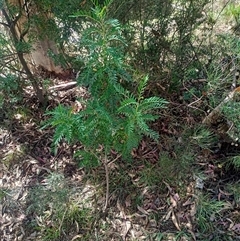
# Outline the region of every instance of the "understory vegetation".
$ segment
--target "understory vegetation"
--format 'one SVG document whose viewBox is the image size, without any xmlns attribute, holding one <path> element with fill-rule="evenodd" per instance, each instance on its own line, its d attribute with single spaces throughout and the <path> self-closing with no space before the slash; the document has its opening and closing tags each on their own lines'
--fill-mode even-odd
<svg viewBox="0 0 240 241">
<path fill-rule="evenodd" d="M 197 1 L 187 0 L 122 0 L 58 1 L 36 0 L 28 1 L 0 0 L 0 209 L 0 234 L 1 240 L 29 240 L 50 241 L 105 240 L 214 241 L 231 241 L 240 239 L 240 188 L 239 184 L 240 150 L 240 4 L 233 0 L 201 0 Z"/>
</svg>

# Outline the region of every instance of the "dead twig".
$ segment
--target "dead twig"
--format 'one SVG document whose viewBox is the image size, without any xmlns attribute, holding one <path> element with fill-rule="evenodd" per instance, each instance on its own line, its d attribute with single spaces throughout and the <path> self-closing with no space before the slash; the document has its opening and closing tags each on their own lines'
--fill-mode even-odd
<svg viewBox="0 0 240 241">
<path fill-rule="evenodd" d="M 238 92 L 238 91 L 239 86 L 238 88 L 237 88 L 229 93 L 227 97 L 216 107 L 210 112 L 208 116 L 206 116 L 202 122 L 203 124 L 210 125 L 215 122 L 216 122 L 216 121 L 219 117 L 221 113 L 221 109 L 225 103 L 226 103 L 233 99 L 236 92 Z"/>
</svg>

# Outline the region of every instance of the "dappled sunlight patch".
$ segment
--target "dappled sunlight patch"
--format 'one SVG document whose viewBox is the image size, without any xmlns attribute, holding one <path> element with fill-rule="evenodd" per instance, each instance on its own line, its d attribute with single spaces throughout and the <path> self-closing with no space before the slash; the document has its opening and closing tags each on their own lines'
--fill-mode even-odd
<svg viewBox="0 0 240 241">
<path fill-rule="evenodd" d="M 95 190 L 93 186 L 87 184 L 75 185 L 71 181 L 67 181 L 67 186 L 62 186 L 66 180 L 62 179 L 60 190 L 59 187 L 55 186 L 55 192 L 51 187 L 51 192 L 46 192 L 46 189 L 39 188 L 38 192 L 40 192 L 41 197 L 41 204 L 44 205 L 44 208 L 34 213 L 34 219 L 38 225 L 35 227 L 40 229 L 39 236 L 47 240 L 51 240 L 55 235 L 55 238 L 63 240 L 70 240 L 76 238 L 78 235 L 79 237 L 86 236 L 92 232 L 91 229 L 92 222 L 94 221 L 94 217 L 93 213 L 95 209 L 94 205 L 93 196 L 95 194 Z M 35 204 L 39 201 L 36 200 L 32 203 L 36 208 Z M 55 176 L 60 174 L 51 174 Z"/>
<path fill-rule="evenodd" d="M 70 197 L 72 201 L 81 208 L 81 207 L 90 208 L 94 209 L 95 207 L 94 202 L 94 198 L 97 192 L 96 186 L 93 185 L 88 182 L 84 184 L 83 182 L 81 185 L 83 187 L 78 186 L 72 187 L 71 191 L 71 195 Z"/>
</svg>

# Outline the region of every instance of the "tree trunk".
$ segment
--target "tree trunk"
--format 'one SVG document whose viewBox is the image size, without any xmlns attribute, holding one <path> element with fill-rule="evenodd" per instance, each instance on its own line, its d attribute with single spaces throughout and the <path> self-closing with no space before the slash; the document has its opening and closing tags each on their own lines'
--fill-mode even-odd
<svg viewBox="0 0 240 241">
<path fill-rule="evenodd" d="M 7 0 L 7 5 L 11 14 L 11 9 L 14 6 L 15 10 L 11 15 L 12 19 L 14 19 L 14 23 L 16 32 L 19 39 L 24 41 L 29 44 L 31 43 L 31 47 L 30 54 L 24 56 L 36 66 L 39 66 L 46 70 L 50 72 L 58 73 L 62 73 L 63 69 L 59 66 L 56 65 L 51 57 L 49 57 L 48 52 L 50 51 L 54 54 L 58 54 L 58 50 L 53 38 L 57 39 L 56 36 L 48 34 L 49 30 L 47 29 L 49 20 L 50 21 L 54 19 L 51 13 L 43 10 L 33 1 L 31 2 L 31 6 L 28 6 L 28 1 L 24 0 Z M 16 9 L 18 10 L 17 15 L 16 13 Z"/>
<path fill-rule="evenodd" d="M 32 85 L 37 97 L 41 103 L 45 102 L 43 91 L 40 86 L 41 84 L 34 76 L 32 72 L 35 68 L 32 68 L 32 64 L 37 67 L 39 66 L 48 71 L 58 74 L 63 72 L 63 69 L 59 66 L 55 65 L 53 59 L 49 58 L 48 51 L 50 51 L 54 54 L 58 54 L 58 50 L 55 41 L 53 40 L 57 38 L 56 32 L 52 31 L 48 24 L 50 21 L 52 24 L 51 26 L 56 26 L 52 15 L 50 11 L 44 11 L 40 6 L 36 5 L 34 1 L 31 1 L 31 6 L 28 6 L 29 2 L 25 0 L 5 0 L 5 3 L 2 8 L 2 13 L 5 18 L 7 24 L 5 25 L 9 28 L 12 40 L 17 53 L 18 58 L 26 74 Z"/>
<path fill-rule="evenodd" d="M 45 100 L 42 89 L 40 88 L 38 83 L 36 79 L 34 77 L 28 66 L 26 61 L 24 57 L 23 51 L 20 50 L 18 46 L 21 44 L 22 39 L 19 37 L 18 36 L 15 26 L 14 21 L 12 21 L 7 12 L 3 7 L 2 12 L 2 13 L 5 18 L 7 23 L 7 27 L 9 27 L 14 46 L 16 50 L 18 58 L 27 76 L 30 81 L 37 96 L 37 97 L 42 104 L 44 104 Z"/>
</svg>

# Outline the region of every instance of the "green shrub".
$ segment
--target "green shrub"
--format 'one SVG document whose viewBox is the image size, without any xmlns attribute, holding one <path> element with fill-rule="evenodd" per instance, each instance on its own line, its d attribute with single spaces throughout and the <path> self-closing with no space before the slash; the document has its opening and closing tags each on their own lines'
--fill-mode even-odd
<svg viewBox="0 0 240 241">
<path fill-rule="evenodd" d="M 147 85 L 148 77 L 143 78 L 138 82 L 132 79 L 128 71 L 129 67 L 125 64 L 123 52 L 123 46 L 126 44 L 122 36 L 121 26 L 117 20 L 106 20 L 107 6 L 101 7 L 97 4 L 91 12 L 80 12 L 74 16 L 85 18 L 88 22 L 88 26 L 83 33 L 82 40 L 82 44 L 85 54 L 82 58 L 85 65 L 78 81 L 87 86 L 91 96 L 85 104 L 85 109 L 77 113 L 73 113 L 71 108 L 60 106 L 48 113 L 52 116 L 47 125 L 51 125 L 55 127 L 54 143 L 55 147 L 64 137 L 70 144 L 79 141 L 84 145 L 85 158 L 85 162 L 91 162 L 96 163 L 96 160 L 101 160 L 109 154 L 111 149 L 115 149 L 126 158 L 130 157 L 132 148 L 137 147 L 143 135 L 149 136 L 157 141 L 159 135 L 148 126 L 150 122 L 158 118 L 158 115 L 154 114 L 155 111 L 164 107 L 167 102 L 159 97 L 144 98 L 144 92 Z M 132 91 L 132 86 L 136 86 L 136 91 Z M 103 151 L 97 151 L 101 145 Z"/>
<path fill-rule="evenodd" d="M 112 3 L 110 15 L 115 16 L 126 26 L 125 30 L 125 34 L 130 44 L 128 50 L 130 55 L 135 57 L 131 60 L 139 70 L 148 71 L 151 80 L 163 81 L 166 77 L 174 91 L 178 88 L 185 76 L 189 74 L 189 68 L 201 70 L 203 65 L 202 60 L 206 47 L 202 38 L 196 30 L 201 27 L 208 17 L 205 15 L 207 4 L 211 1 L 207 0 L 194 1 L 188 0 L 153 0 L 150 5 L 148 1 L 121 1 L 117 0 Z M 202 32 L 206 31 L 202 28 Z"/>
</svg>

